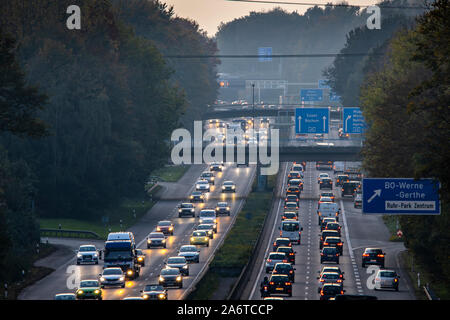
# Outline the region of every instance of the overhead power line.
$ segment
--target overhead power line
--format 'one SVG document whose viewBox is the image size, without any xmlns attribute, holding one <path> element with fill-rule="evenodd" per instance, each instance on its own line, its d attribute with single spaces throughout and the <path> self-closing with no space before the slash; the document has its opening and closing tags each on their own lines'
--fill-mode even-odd
<svg viewBox="0 0 450 320">
<path fill-rule="evenodd" d="M 296 2 L 276 1 L 254 0 L 227 0 L 225 1 L 234 2 L 259 3 L 264 4 L 279 4 L 290 5 L 309 6 L 313 6 L 336 7 L 354 7 L 356 8 L 369 7 L 374 5 L 359 5 L 345 4 L 343 3 L 339 4 L 325 3 L 327 4 L 321 3 L 314 3 Z M 416 9 L 418 10 L 429 9 L 425 6 L 400 6 L 376 4 L 379 7 L 385 9 Z"/>
</svg>

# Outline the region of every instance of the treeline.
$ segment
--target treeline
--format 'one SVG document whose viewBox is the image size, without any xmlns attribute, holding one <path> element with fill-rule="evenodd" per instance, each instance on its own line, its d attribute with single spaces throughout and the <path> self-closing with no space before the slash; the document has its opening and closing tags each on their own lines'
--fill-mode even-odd
<svg viewBox="0 0 450 320">
<path fill-rule="evenodd" d="M 67 7 L 75 3 L 68 0 L 42 0 L 38 1 L 4 1 L 0 3 L 0 21 L 2 48 L 1 62 L 0 113 L 0 200 L 1 208 L 0 227 L 1 237 L 0 260 L 11 273 L 19 271 L 30 261 L 25 252 L 31 252 L 40 238 L 35 216 L 86 219 L 97 221 L 124 198 L 144 195 L 144 184 L 150 172 L 166 162 L 170 151 L 168 142 L 172 130 L 182 125 L 180 120 L 184 114 L 200 114 L 205 106 L 215 99 L 217 83 L 214 74 L 217 61 L 204 62 L 194 73 L 190 64 L 182 65 L 164 59 L 164 54 L 170 53 L 173 44 L 180 53 L 204 54 L 215 51 L 215 44 L 202 33 L 194 22 L 173 17 L 173 9 L 158 1 L 81 0 L 76 3 L 81 9 L 81 30 L 70 30 L 66 27 Z M 189 77 L 191 82 L 188 86 L 184 80 Z M 0 277 L 12 278 L 4 272 Z M 7 73 L 14 66 L 17 70 Z"/>
<path fill-rule="evenodd" d="M 400 177 L 435 178 L 441 182 L 441 216 L 400 216 L 399 221 L 405 240 L 405 244 L 413 253 L 415 257 L 425 264 L 436 282 L 447 288 L 450 281 L 449 273 L 450 269 L 450 236 L 448 232 L 450 225 L 450 172 L 449 168 L 450 158 L 449 138 L 450 134 L 450 63 L 450 5 L 448 0 L 436 0 L 428 11 L 413 21 L 406 19 L 388 24 L 389 38 L 384 34 L 379 34 L 377 41 L 373 41 L 369 33 L 358 29 L 350 35 L 345 50 L 351 50 L 366 43 L 369 47 L 372 54 L 364 61 L 352 65 L 350 59 L 336 59 L 334 65 L 326 74 L 331 76 L 331 86 L 349 102 L 360 102 L 368 125 L 363 151 L 365 168 L 371 177 Z M 348 91 L 349 84 L 355 87 L 353 91 Z M 377 45 L 370 47 L 370 42 Z"/>
</svg>

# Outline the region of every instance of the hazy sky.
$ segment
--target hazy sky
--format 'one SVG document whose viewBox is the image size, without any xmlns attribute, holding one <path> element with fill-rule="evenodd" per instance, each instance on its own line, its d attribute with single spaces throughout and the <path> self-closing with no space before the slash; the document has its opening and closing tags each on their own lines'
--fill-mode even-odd
<svg viewBox="0 0 450 320">
<path fill-rule="evenodd" d="M 160 1 L 174 6 L 175 13 L 178 16 L 195 20 L 203 30 L 207 31 L 209 36 L 214 36 L 221 21 L 222 22 L 228 22 L 232 20 L 249 14 L 250 11 L 268 11 L 277 6 L 281 7 L 289 12 L 296 11 L 301 14 L 308 9 L 308 6 L 291 5 L 279 4 L 281 5 L 256 3 L 235 2 L 223 0 L 162 0 Z M 319 0 L 276 0 L 274 1 L 317 3 L 325 3 L 329 2 L 338 3 L 343 1 Z M 348 4 L 361 5 L 377 4 L 378 0 L 347 0 Z"/>
</svg>

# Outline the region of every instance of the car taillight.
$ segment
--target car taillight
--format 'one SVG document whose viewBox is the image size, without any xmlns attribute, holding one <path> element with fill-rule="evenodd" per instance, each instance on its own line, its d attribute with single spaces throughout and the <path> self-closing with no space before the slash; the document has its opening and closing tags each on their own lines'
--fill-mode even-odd
<svg viewBox="0 0 450 320">
<path fill-rule="evenodd" d="M 284 284 L 288 286 L 292 284 L 290 282 L 286 282 L 286 283 Z"/>
<path fill-rule="evenodd" d="M 324 279 L 320 279 L 320 282 L 324 282 Z"/>
<path fill-rule="evenodd" d="M 343 245 L 343 243 L 339 243 L 336 245 L 341 246 Z"/>
<path fill-rule="evenodd" d="M 324 294 L 323 290 L 321 290 L 320 293 L 321 296 L 325 295 Z"/>
<path fill-rule="evenodd" d="M 293 256 L 295 254 L 293 253 L 289 253 L 289 255 Z"/>
<path fill-rule="evenodd" d="M 363 257 L 368 257 L 370 255 L 368 254 L 363 254 Z"/>
<path fill-rule="evenodd" d="M 396 278 L 395 277 L 394 282 L 398 282 L 398 279 Z"/>
<path fill-rule="evenodd" d="M 378 281 L 382 280 L 381 279 L 377 277 L 375 280 Z"/>
<path fill-rule="evenodd" d="M 285 263 L 288 261 L 286 259 L 282 261 Z"/>
<path fill-rule="evenodd" d="M 272 262 L 272 260 L 270 259 L 268 259 L 267 262 Z"/>
<path fill-rule="evenodd" d="M 383 254 L 379 254 L 376 256 L 380 257 L 384 257 L 384 255 Z"/>
<path fill-rule="evenodd" d="M 337 282 L 340 283 L 343 281 L 340 279 L 338 279 Z"/>
<path fill-rule="evenodd" d="M 319 255 L 323 256 L 325 254 L 322 253 Z"/>
<path fill-rule="evenodd" d="M 341 290 L 341 294 L 344 294 L 343 290 L 342 292 Z"/>
<path fill-rule="evenodd" d="M 266 286 L 264 286 L 264 290 L 267 290 L 269 288 Z"/>
<path fill-rule="evenodd" d="M 336 256 L 339 256 L 339 254 L 336 254 Z"/>
<path fill-rule="evenodd" d="M 270 285 L 274 285 L 274 282 L 269 282 Z"/>
<path fill-rule="evenodd" d="M 323 243 L 324 247 L 325 246 L 329 244 L 326 242 Z"/>
</svg>

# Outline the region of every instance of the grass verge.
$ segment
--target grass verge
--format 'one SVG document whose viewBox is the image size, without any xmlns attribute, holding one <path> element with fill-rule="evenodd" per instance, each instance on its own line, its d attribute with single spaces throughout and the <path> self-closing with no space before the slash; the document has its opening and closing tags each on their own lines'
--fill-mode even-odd
<svg viewBox="0 0 450 320">
<path fill-rule="evenodd" d="M 152 172 L 151 176 L 153 176 L 157 177 L 161 180 L 167 182 L 177 182 L 185 173 L 189 168 L 189 165 L 168 165 L 164 167 L 156 170 Z"/>
<path fill-rule="evenodd" d="M 219 288 L 220 279 L 224 277 L 228 278 L 233 277 L 238 277 L 244 267 L 251 258 L 251 254 L 263 226 L 265 216 L 269 213 L 272 203 L 272 191 L 276 180 L 276 176 L 268 176 L 268 189 L 264 192 L 256 192 L 252 191 L 249 195 L 243 208 L 238 214 L 234 225 L 226 237 L 222 245 L 218 250 L 209 267 L 208 271 L 198 283 L 195 289 L 189 296 L 189 300 L 209 300 Z M 252 187 L 256 188 L 256 178 Z"/>
</svg>

